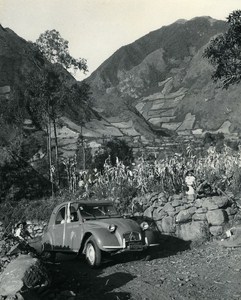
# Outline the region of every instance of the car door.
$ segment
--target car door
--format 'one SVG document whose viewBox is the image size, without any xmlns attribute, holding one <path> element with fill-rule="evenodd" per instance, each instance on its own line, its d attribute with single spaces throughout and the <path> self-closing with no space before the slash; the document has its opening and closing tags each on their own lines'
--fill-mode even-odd
<svg viewBox="0 0 241 300">
<path fill-rule="evenodd" d="M 83 235 L 83 230 L 82 219 L 79 212 L 78 207 L 78 203 L 69 203 L 67 209 L 67 214 L 66 231 L 64 243 L 66 247 L 70 250 L 74 252 L 78 252 L 80 247 L 81 242 Z"/>
<path fill-rule="evenodd" d="M 67 209 L 67 205 L 63 205 L 65 206 L 60 207 L 56 214 L 56 217 L 54 221 L 53 230 L 53 246 L 54 250 L 59 250 L 63 251 L 65 247 L 64 246 L 65 227 L 67 217 L 66 214 Z"/>
</svg>

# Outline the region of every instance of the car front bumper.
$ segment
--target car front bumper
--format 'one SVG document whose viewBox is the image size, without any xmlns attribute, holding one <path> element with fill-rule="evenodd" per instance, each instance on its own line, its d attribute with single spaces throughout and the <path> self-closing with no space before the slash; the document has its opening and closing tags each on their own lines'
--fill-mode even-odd
<svg viewBox="0 0 241 300">
<path fill-rule="evenodd" d="M 125 241 L 125 239 L 123 239 L 123 244 L 119 246 L 102 246 L 105 251 L 111 252 L 113 251 L 118 253 L 123 252 L 142 251 L 143 251 L 150 247 L 154 247 L 160 245 L 157 243 L 148 243 L 148 239 L 146 238 L 145 237 L 145 242 L 143 245 L 142 241 L 128 242 Z"/>
</svg>

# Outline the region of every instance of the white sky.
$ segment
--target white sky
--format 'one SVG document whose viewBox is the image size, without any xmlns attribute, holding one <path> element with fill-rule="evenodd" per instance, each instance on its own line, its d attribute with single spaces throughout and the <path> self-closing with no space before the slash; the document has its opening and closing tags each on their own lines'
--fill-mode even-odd
<svg viewBox="0 0 241 300">
<path fill-rule="evenodd" d="M 130 43 L 148 33 L 161 27 L 172 23 L 179 19 L 190 19 L 197 16 L 210 16 L 217 19 L 225 20 L 229 13 L 234 10 L 241 9 L 241 0 L 0 0 L 0 22 L 3 27 L 8 27 L 15 31 L 17 34 L 27 40 L 35 41 L 41 33 L 47 30 L 55 29 L 59 31 L 62 37 L 69 41 L 70 53 L 76 58 L 81 57 L 86 58 L 88 63 L 89 71 L 88 76 L 106 59 L 122 46 Z"/>
</svg>

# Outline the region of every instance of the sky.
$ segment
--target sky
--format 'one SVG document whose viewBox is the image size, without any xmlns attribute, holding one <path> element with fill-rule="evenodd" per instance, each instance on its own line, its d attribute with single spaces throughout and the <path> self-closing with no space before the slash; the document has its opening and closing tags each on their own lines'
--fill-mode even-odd
<svg viewBox="0 0 241 300">
<path fill-rule="evenodd" d="M 4 27 L 9 27 L 20 36 L 27 40 L 34 41 L 46 30 L 57 29 L 63 38 L 69 41 L 70 54 L 76 58 L 86 58 L 89 70 L 88 76 L 103 62 L 122 46 L 129 44 L 152 31 L 174 22 L 179 19 L 185 19 L 189 20 L 194 17 L 201 16 L 209 16 L 216 19 L 225 20 L 229 13 L 233 11 L 241 8 L 241 0 L 0 0 L 0 24 Z M 87 75 L 82 75 L 77 79 L 83 79 Z"/>
</svg>

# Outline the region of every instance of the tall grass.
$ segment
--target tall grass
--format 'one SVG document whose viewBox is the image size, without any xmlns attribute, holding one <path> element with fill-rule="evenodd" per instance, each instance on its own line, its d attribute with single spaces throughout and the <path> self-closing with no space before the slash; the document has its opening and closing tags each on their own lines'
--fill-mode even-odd
<svg viewBox="0 0 241 300">
<path fill-rule="evenodd" d="M 186 171 L 192 169 L 196 178 L 196 187 L 205 182 L 209 183 L 213 187 L 217 190 L 225 192 L 231 192 L 235 195 L 240 194 L 241 188 L 241 149 L 235 151 L 225 145 L 221 152 L 212 147 L 208 148 L 204 154 L 188 148 L 182 155 L 176 154 L 171 157 L 160 159 L 147 160 L 142 157 L 130 166 L 126 166 L 117 157 L 115 166 L 111 165 L 110 158 L 106 160 L 102 172 L 95 170 L 86 170 L 81 174 L 82 182 L 81 186 L 77 181 L 75 185 L 76 189 L 70 189 L 62 193 L 53 199 L 40 200 L 36 202 L 28 201 L 27 200 L 20 203 L 1 203 L 0 220 L 5 220 L 7 224 L 11 220 L 19 220 L 22 216 L 40 219 L 48 219 L 49 215 L 56 204 L 63 201 L 86 198 L 88 199 L 95 198 L 100 199 L 107 198 L 115 201 L 117 205 L 122 212 L 131 210 L 134 198 L 138 197 L 142 197 L 149 193 L 156 192 L 163 192 L 167 195 L 179 194 L 185 190 L 185 175 Z M 69 182 L 72 187 L 72 180 L 69 175 Z"/>
<path fill-rule="evenodd" d="M 116 198 L 123 198 L 127 196 L 132 197 L 136 195 L 143 195 L 150 192 L 161 191 L 170 194 L 176 194 L 184 191 L 185 185 L 185 175 L 186 171 L 192 169 L 196 178 L 197 185 L 207 182 L 220 190 L 238 193 L 241 185 L 241 151 L 235 151 L 225 145 L 221 153 L 216 151 L 215 147 L 211 147 L 203 154 L 193 151 L 187 151 L 184 156 L 176 154 L 171 157 L 163 159 L 155 159 L 152 161 L 148 161 L 142 158 L 130 167 L 125 166 L 117 157 L 116 165 L 113 167 L 107 159 L 102 173 L 96 171 L 94 181 L 89 180 L 86 184 L 87 190 L 98 196 Z"/>
</svg>

